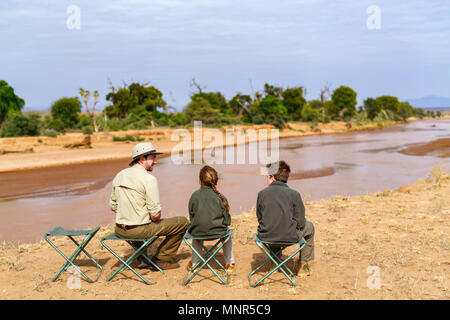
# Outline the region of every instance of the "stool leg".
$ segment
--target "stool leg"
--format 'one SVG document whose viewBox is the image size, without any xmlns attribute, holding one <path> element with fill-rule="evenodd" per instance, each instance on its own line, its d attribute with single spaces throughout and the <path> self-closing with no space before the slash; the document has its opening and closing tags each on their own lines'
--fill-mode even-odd
<svg viewBox="0 0 450 320">
<path fill-rule="evenodd" d="M 151 283 L 141 276 L 138 272 L 133 269 L 130 265 L 143 251 L 143 250 L 147 248 L 148 242 L 149 244 L 151 240 L 146 241 L 141 247 L 137 250 L 125 261 L 119 256 L 101 240 L 102 245 L 121 262 L 122 262 L 122 265 L 106 280 L 107 282 L 111 280 L 112 279 L 126 267 L 128 268 L 147 284 L 151 286 Z"/>
<path fill-rule="evenodd" d="M 94 281 L 94 282 L 98 280 L 103 271 L 103 269 L 99 263 L 85 250 L 83 249 L 86 247 L 87 243 L 82 248 L 81 246 L 81 251 L 86 254 L 87 257 L 95 263 L 97 267 L 101 270 L 99 274 L 95 280 Z M 71 236 L 68 237 L 78 246 L 80 246 L 76 240 Z"/>
<path fill-rule="evenodd" d="M 164 274 L 164 271 L 149 258 L 145 253 L 146 252 L 144 249 L 144 253 L 141 254 L 147 261 L 159 271 L 163 274 Z M 132 241 L 127 241 L 128 244 L 136 250 L 138 249 L 133 243 Z M 150 240 L 152 241 L 146 246 L 149 247 L 157 238 L 156 236 L 151 238 L 154 240 Z"/>
<path fill-rule="evenodd" d="M 194 249 L 192 245 L 188 242 L 186 238 L 183 238 L 185 242 L 200 259 L 202 262 L 197 263 L 195 267 L 194 265 L 191 270 L 189 270 L 185 277 L 183 281 L 184 286 L 188 284 L 200 271 L 205 265 L 216 275 L 223 284 L 229 284 L 229 274 L 220 262 L 214 257 L 217 252 L 221 249 L 223 245 L 215 249 L 221 241 L 220 238 L 209 251 L 202 243 L 202 247 L 206 252 L 204 256 L 203 256 Z M 227 281 L 223 280 L 222 277 L 207 263 L 213 258 L 225 272 L 227 276 Z M 192 274 L 189 278 L 189 276 L 192 272 Z M 208 258 L 205 260 L 206 256 Z"/>
<path fill-rule="evenodd" d="M 60 269 L 58 273 L 56 275 L 52 280 L 53 282 L 57 280 L 62 273 L 62 272 L 66 271 L 69 266 L 72 265 L 76 271 L 80 273 L 88 282 L 95 282 L 95 280 L 92 280 L 83 273 L 80 268 L 73 263 L 73 262 L 89 242 L 92 237 L 91 235 L 87 235 L 82 242 L 72 254 L 70 258 L 69 258 L 60 250 L 48 239 L 47 235 L 45 235 L 44 238 L 66 261 Z"/>
</svg>

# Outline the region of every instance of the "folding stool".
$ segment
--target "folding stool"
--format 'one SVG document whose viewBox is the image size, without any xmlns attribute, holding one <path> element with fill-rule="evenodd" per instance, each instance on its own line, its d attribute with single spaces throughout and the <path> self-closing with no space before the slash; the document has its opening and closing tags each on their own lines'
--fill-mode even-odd
<svg viewBox="0 0 450 320">
<path fill-rule="evenodd" d="M 103 269 L 97 262 L 85 249 L 85 248 L 90 241 L 98 231 L 101 228 L 99 227 L 89 230 L 71 230 L 65 229 L 61 227 L 56 227 L 44 235 L 45 240 L 62 256 L 63 256 L 66 261 L 54 278 L 53 277 L 52 281 L 56 281 L 59 277 L 61 273 L 65 271 L 71 266 L 83 276 L 89 283 L 95 282 L 99 278 L 103 271 Z M 90 260 L 92 260 L 100 270 L 100 272 L 95 280 L 91 280 L 89 277 L 84 274 L 78 266 L 74 264 L 75 259 L 78 257 L 81 252 L 84 252 Z M 76 249 L 69 258 L 60 250 L 56 246 L 48 237 L 50 236 L 66 236 L 73 242 L 77 245 Z M 76 236 L 86 236 L 83 240 L 80 245 L 73 237 Z"/>
<path fill-rule="evenodd" d="M 206 265 L 219 279 L 223 284 L 229 284 L 229 275 L 227 271 L 223 265 L 215 258 L 215 256 L 223 246 L 226 242 L 231 240 L 232 230 L 228 229 L 224 235 L 220 236 L 213 237 L 209 236 L 201 237 L 196 237 L 186 232 L 183 238 L 184 241 L 201 260 L 193 266 L 187 273 L 183 281 L 183 285 L 186 286 L 200 271 Z M 214 240 L 218 239 L 209 251 L 205 246 L 204 243 L 201 243 L 202 248 L 206 251 L 205 255 L 203 256 L 193 248 L 189 240 L 199 240 L 203 241 Z M 213 269 L 209 263 L 212 258 L 225 273 L 227 278 L 226 281 Z"/>
<path fill-rule="evenodd" d="M 126 268 L 130 269 L 134 273 L 142 280 L 147 284 L 150 285 L 152 284 L 140 275 L 135 269 L 131 267 L 132 262 L 141 256 L 145 258 L 154 268 L 158 270 L 164 275 L 164 271 L 160 268 L 145 254 L 147 249 L 159 236 L 154 236 L 147 239 L 122 238 L 113 233 L 102 238 L 100 241 L 103 246 L 123 264 L 116 270 L 116 271 L 112 273 L 106 281 L 112 280 L 116 275 L 120 273 Z M 125 241 L 136 251 L 125 261 L 109 247 L 105 243 L 106 240 L 112 240 L 110 241 L 119 240 Z M 140 242 L 144 243 L 139 247 L 136 247 L 132 242 Z"/>
<path fill-rule="evenodd" d="M 270 242 L 261 240 L 255 233 L 254 238 L 255 242 L 263 251 L 268 257 L 263 263 L 258 266 L 249 274 L 248 279 L 249 283 L 251 287 L 255 287 L 263 281 L 273 273 L 279 269 L 295 287 L 297 285 L 291 277 L 296 278 L 292 271 L 287 267 L 286 263 L 294 257 L 306 244 L 304 237 L 297 242 L 292 243 L 288 243 Z M 275 267 L 259 280 L 254 283 L 251 282 L 251 277 L 269 261 L 272 261 L 275 265 Z M 297 249 L 282 262 L 280 258 L 283 250 L 288 247 L 294 245 L 299 245 L 299 248 Z M 271 246 L 276 248 L 275 253 L 272 249 Z M 289 277 L 288 272 L 290 275 Z"/>
</svg>

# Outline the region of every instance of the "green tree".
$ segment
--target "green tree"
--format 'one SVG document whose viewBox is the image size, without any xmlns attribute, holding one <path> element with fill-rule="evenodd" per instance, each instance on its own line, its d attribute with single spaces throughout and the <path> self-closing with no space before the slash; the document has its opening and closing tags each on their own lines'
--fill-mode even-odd
<svg viewBox="0 0 450 320">
<path fill-rule="evenodd" d="M 400 106 L 400 104 L 398 98 L 393 96 L 381 96 L 376 98 L 376 101 L 379 105 L 381 109 L 390 111 L 394 114 L 398 114 Z"/>
<path fill-rule="evenodd" d="M 412 106 L 407 102 L 400 102 L 399 105 L 398 115 L 400 116 L 403 121 L 405 121 L 414 114 L 414 110 Z"/>
<path fill-rule="evenodd" d="M 150 86 L 145 83 L 134 82 L 129 85 L 125 85 L 116 89 L 113 85 L 110 85 L 111 92 L 106 95 L 106 100 L 110 101 L 113 104 L 106 107 L 106 112 L 109 117 L 115 117 L 120 119 L 128 117 L 130 110 L 138 106 L 143 106 L 149 113 L 161 108 L 165 110 L 168 107 L 166 101 L 161 97 L 163 96 L 162 92 L 153 86 Z"/>
<path fill-rule="evenodd" d="M 308 102 L 308 104 L 314 109 L 321 109 L 323 106 L 321 100 L 317 99 L 314 99 Z"/>
<path fill-rule="evenodd" d="M 173 113 L 172 120 L 174 122 L 175 126 L 182 126 L 187 124 L 187 120 L 184 113 L 182 112 L 178 112 L 174 114 Z"/>
<path fill-rule="evenodd" d="M 64 129 L 67 128 L 75 128 L 79 120 L 79 113 L 81 112 L 82 106 L 80 101 L 78 97 L 64 97 L 55 101 L 51 106 L 51 114 L 54 120 L 61 120 Z"/>
<path fill-rule="evenodd" d="M 368 99 L 364 100 L 364 109 L 367 113 L 368 118 L 372 120 L 374 119 L 381 110 L 381 106 L 377 100 L 373 98 L 366 98 Z"/>
<path fill-rule="evenodd" d="M 347 86 L 341 86 L 334 90 L 331 97 L 332 105 L 329 111 L 331 117 L 341 119 L 341 120 L 345 118 L 351 117 L 356 114 L 356 110 L 357 98 L 356 100 L 357 93 L 351 88 Z"/>
<path fill-rule="evenodd" d="M 279 98 L 281 98 L 283 92 L 283 88 L 274 86 L 267 83 L 265 83 L 264 86 L 264 94 L 266 97 L 269 96 L 273 96 Z"/>
<path fill-rule="evenodd" d="M 318 108 L 313 108 L 310 104 L 306 104 L 303 108 L 301 114 L 301 119 L 304 121 L 318 122 L 322 120 L 322 114 L 320 109 Z"/>
<path fill-rule="evenodd" d="M 148 112 L 152 112 L 160 108 L 165 109 L 167 105 L 166 101 L 162 98 L 163 94 L 161 91 L 153 86 L 150 86 L 146 84 L 142 84 L 137 82 L 133 82 L 135 83 L 130 84 L 128 88 L 131 96 L 136 97 L 137 101 L 137 105 L 141 105 L 145 107 Z"/>
<path fill-rule="evenodd" d="M 196 93 L 191 96 L 191 100 L 196 100 L 194 99 L 200 98 L 205 99 L 213 109 L 219 110 L 221 114 L 226 114 L 230 113 L 231 109 L 230 111 L 229 105 L 226 99 L 221 92 L 198 92 L 200 93 Z"/>
<path fill-rule="evenodd" d="M 254 113 L 252 116 L 252 122 L 258 124 L 266 123 L 267 124 L 272 124 L 279 129 L 288 119 L 288 115 L 286 107 L 282 104 L 281 100 L 276 97 L 272 95 L 268 95 L 262 99 L 260 103 L 258 104 Z"/>
<path fill-rule="evenodd" d="M 0 80 L 0 124 L 7 118 L 9 113 L 22 110 L 25 104 L 24 100 L 19 97 L 15 94 L 14 89 L 10 86 L 9 86 L 7 82 L 3 80 Z"/>
<path fill-rule="evenodd" d="M 234 114 L 240 117 L 241 117 L 245 110 L 246 113 L 250 113 L 250 105 L 252 101 L 251 97 L 248 95 L 244 95 L 240 93 L 237 93 L 229 102 L 229 104 Z"/>
<path fill-rule="evenodd" d="M 286 108 L 288 113 L 292 118 L 294 120 L 298 120 L 301 118 L 301 114 L 302 110 L 306 103 L 306 101 L 303 95 L 303 87 L 295 87 L 291 88 L 286 88 L 281 94 L 283 98 L 282 103 Z"/>
<path fill-rule="evenodd" d="M 219 110 L 213 108 L 208 100 L 200 96 L 193 96 L 191 101 L 183 110 L 187 120 L 191 122 L 195 120 L 201 120 L 204 124 L 209 125 L 219 124 L 220 122 L 219 116 L 220 114 Z"/>
</svg>

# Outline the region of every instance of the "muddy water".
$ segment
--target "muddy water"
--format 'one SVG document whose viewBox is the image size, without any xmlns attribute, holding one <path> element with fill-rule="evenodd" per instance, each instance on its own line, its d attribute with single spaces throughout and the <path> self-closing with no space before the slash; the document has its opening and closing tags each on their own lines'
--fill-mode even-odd
<svg viewBox="0 0 450 320">
<path fill-rule="evenodd" d="M 396 188 L 429 176 L 430 168 L 440 165 L 450 170 L 450 158 L 439 158 L 436 152 L 418 156 L 402 154 L 401 150 L 412 146 L 416 147 L 440 139 L 450 137 L 450 120 L 426 120 L 381 130 L 309 137 L 281 139 L 279 143 L 279 156 L 290 164 L 292 173 L 288 184 L 300 192 L 305 200 L 315 200 L 340 195 L 358 195 Z M 0 173 L 0 240 L 15 240 L 26 242 L 39 240 L 45 232 L 58 225 L 68 228 L 83 228 L 100 224 L 112 224 L 115 216 L 109 209 L 108 204 L 112 178 L 118 171 L 127 166 L 128 159 L 100 163 L 9 173 Z M 191 193 L 198 188 L 198 173 L 202 165 L 175 165 L 169 156 L 160 160 L 153 173 L 158 178 L 164 217 L 176 215 L 187 215 L 187 204 Z M 261 165 L 257 164 L 214 165 L 220 174 L 219 190 L 229 198 L 233 215 L 252 208 L 256 200 L 257 192 L 266 186 L 266 178 L 259 174 Z M 245 151 L 248 156 L 251 145 L 237 147 L 234 153 Z M 442 152 L 450 151 L 444 146 Z"/>
</svg>

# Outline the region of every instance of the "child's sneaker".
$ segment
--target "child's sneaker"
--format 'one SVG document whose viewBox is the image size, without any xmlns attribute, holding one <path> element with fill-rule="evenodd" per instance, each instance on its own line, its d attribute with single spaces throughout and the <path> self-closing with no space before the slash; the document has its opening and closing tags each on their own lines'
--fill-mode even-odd
<svg viewBox="0 0 450 320">
<path fill-rule="evenodd" d="M 226 264 L 225 269 L 226 269 L 228 273 L 232 273 L 235 267 L 235 266 L 234 262 L 233 264 Z"/>
</svg>

